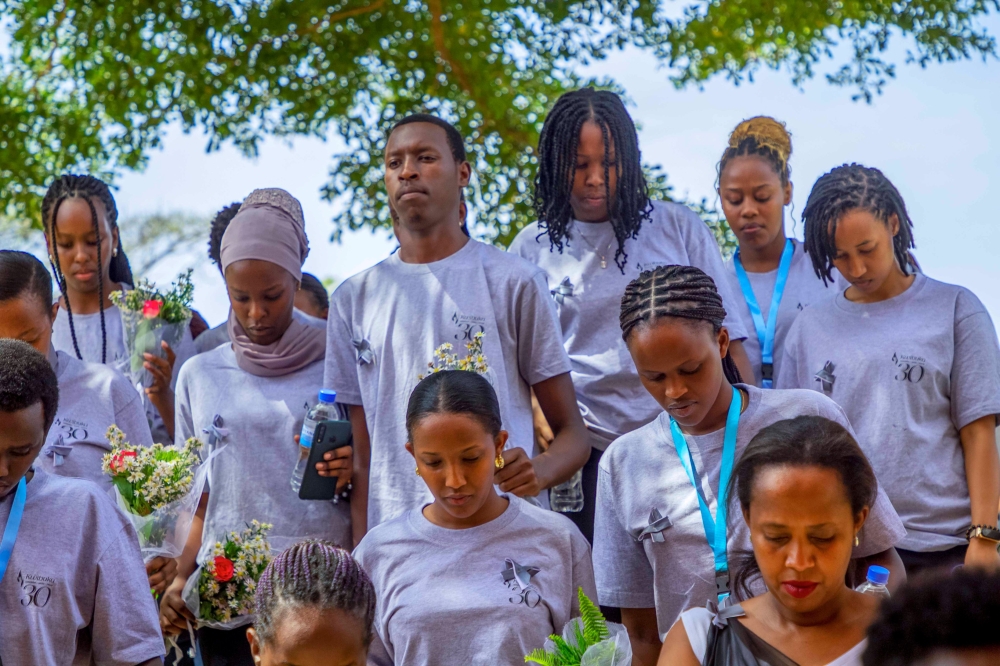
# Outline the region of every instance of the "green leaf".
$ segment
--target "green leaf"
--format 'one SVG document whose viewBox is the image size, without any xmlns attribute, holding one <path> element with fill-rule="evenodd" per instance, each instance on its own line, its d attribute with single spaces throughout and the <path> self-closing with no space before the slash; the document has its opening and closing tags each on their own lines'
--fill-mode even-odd
<svg viewBox="0 0 1000 666">
<path fill-rule="evenodd" d="M 578 590 L 578 595 L 581 611 L 581 615 L 583 626 L 583 634 L 587 642 L 588 647 L 608 637 L 609 633 L 606 621 L 598 606 L 593 603 L 586 595 L 581 586 Z"/>
</svg>

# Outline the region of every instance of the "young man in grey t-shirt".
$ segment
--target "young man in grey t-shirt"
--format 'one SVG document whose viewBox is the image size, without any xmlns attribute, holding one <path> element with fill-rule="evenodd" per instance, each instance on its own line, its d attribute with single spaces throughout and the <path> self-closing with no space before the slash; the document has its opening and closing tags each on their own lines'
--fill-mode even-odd
<svg viewBox="0 0 1000 666">
<path fill-rule="evenodd" d="M 545 507 L 547 489 L 570 478 L 589 456 L 589 440 L 578 410 L 559 325 L 542 271 L 518 258 L 469 238 L 463 231 L 460 201 L 471 174 L 461 137 L 452 125 L 432 116 L 417 115 L 400 120 L 388 137 L 385 154 L 385 183 L 401 249 L 385 261 L 345 281 L 334 293 L 329 312 L 325 385 L 338 392 L 338 401 L 349 405 L 354 435 L 354 487 L 351 516 L 357 541 L 372 527 L 430 500 L 429 495 L 412 470 L 412 460 L 405 450 L 404 414 L 409 395 L 444 343 L 452 345 L 451 352 L 463 358 L 468 344 L 481 339 L 485 373 L 498 393 L 505 428 L 511 433 L 511 441 L 496 479 L 502 491 L 535 498 Z M 532 388 L 556 437 L 545 452 L 534 450 L 531 403 Z"/>
</svg>

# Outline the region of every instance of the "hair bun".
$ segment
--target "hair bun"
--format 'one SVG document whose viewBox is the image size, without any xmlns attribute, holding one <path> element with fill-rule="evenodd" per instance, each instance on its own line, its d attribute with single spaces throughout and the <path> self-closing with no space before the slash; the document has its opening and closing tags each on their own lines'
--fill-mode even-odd
<svg viewBox="0 0 1000 666">
<path fill-rule="evenodd" d="M 744 139 L 753 138 L 759 146 L 770 148 L 775 151 L 783 162 L 787 162 L 792 152 L 791 137 L 784 122 L 779 121 L 767 116 L 757 116 L 743 121 L 736 126 L 729 138 L 729 146 L 736 149 Z"/>
</svg>

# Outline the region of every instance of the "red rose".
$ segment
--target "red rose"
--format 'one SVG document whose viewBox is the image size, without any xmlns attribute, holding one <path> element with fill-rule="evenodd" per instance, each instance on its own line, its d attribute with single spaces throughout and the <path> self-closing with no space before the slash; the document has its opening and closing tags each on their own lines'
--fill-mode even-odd
<svg viewBox="0 0 1000 666">
<path fill-rule="evenodd" d="M 138 454 L 134 451 L 127 450 L 125 451 L 121 451 L 113 457 L 110 466 L 111 470 L 116 473 L 120 471 L 124 468 L 125 460 L 127 458 L 135 458 Z"/>
<path fill-rule="evenodd" d="M 145 318 L 153 318 L 157 317 L 163 304 L 162 301 L 156 300 L 148 300 L 144 302 L 142 313 Z"/>
<path fill-rule="evenodd" d="M 214 557 L 214 574 L 216 579 L 221 582 L 228 582 L 233 578 L 234 569 L 232 561 L 222 556 Z"/>
</svg>

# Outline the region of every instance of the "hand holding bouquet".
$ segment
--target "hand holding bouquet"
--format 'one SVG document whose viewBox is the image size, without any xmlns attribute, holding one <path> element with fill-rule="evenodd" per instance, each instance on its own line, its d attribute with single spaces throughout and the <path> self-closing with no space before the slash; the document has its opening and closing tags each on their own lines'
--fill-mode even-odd
<svg viewBox="0 0 1000 666">
<path fill-rule="evenodd" d="M 562 636 L 552 634 L 546 642 L 544 649 L 537 649 L 525 657 L 525 662 L 541 664 L 545 666 L 630 666 L 632 661 L 632 652 L 626 629 L 621 625 L 606 622 L 598 607 L 588 599 L 581 587 L 578 591 L 581 613 L 581 617 L 572 619 L 565 627 Z"/>
<path fill-rule="evenodd" d="M 192 269 L 177 278 L 171 290 L 165 293 L 161 292 L 150 282 L 141 280 L 133 290 L 112 292 L 109 297 L 119 309 L 122 322 L 128 359 L 123 370 L 133 383 L 148 387 L 152 385 L 153 379 L 150 373 L 144 369 L 145 354 L 162 356 L 161 341 L 175 348 L 180 343 L 192 317 L 193 287 L 191 280 Z"/>
<path fill-rule="evenodd" d="M 179 556 L 186 541 L 191 522 L 198 505 L 206 475 L 199 467 L 202 463 L 199 453 L 203 444 L 193 437 L 181 448 L 156 444 L 149 448 L 130 446 L 121 430 L 112 425 L 106 434 L 112 450 L 104 456 L 102 470 L 111 477 L 117 503 L 136 529 L 145 561 L 161 556 L 173 558 Z"/>
</svg>

